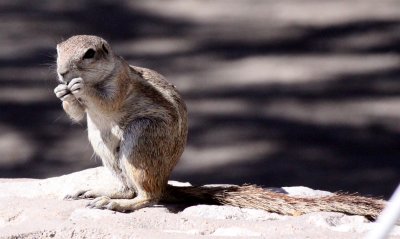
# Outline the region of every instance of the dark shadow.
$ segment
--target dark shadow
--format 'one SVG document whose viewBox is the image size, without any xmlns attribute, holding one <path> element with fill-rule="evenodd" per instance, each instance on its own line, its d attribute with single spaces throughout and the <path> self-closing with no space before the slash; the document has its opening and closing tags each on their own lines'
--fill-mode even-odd
<svg viewBox="0 0 400 239">
<path fill-rule="evenodd" d="M 202 148 L 223 146 L 263 140 L 280 145 L 279 150 L 271 154 L 267 154 L 254 158 L 249 158 L 240 162 L 188 174 L 182 173 L 175 174 L 178 180 L 192 177 L 194 183 L 200 184 L 213 183 L 252 183 L 268 186 L 297 185 L 305 185 L 316 188 L 334 191 L 357 191 L 363 194 L 369 194 L 389 196 L 400 179 L 400 132 L 392 126 L 397 124 L 398 119 L 388 116 L 383 119 L 377 119 L 363 125 L 353 126 L 341 123 L 325 125 L 317 123 L 300 121 L 285 117 L 262 115 L 260 109 L 267 108 L 269 104 L 282 100 L 290 100 L 307 104 L 322 102 L 346 102 L 356 100 L 379 100 L 398 96 L 400 92 L 400 83 L 397 79 L 400 68 L 346 75 L 338 75 L 336 80 L 298 84 L 291 86 L 269 85 L 254 87 L 245 87 L 215 91 L 199 92 L 193 92 L 185 97 L 190 100 L 203 99 L 210 99 L 214 101 L 231 99 L 246 102 L 246 106 L 251 109 L 240 115 L 208 115 L 192 112 L 191 117 L 204 123 L 190 129 L 189 144 Z M 212 131 L 224 127 L 237 130 L 238 137 L 226 136 L 222 135 L 218 138 L 208 139 L 207 134 Z M 332 111 L 340 110 L 332 107 Z"/>
</svg>

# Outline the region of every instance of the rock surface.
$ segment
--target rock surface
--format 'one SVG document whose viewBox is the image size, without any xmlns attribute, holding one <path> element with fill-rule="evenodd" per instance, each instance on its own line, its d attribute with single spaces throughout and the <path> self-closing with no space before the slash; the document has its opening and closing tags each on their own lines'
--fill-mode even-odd
<svg viewBox="0 0 400 239">
<path fill-rule="evenodd" d="M 145 208 L 132 213 L 118 213 L 106 210 L 91 209 L 84 207 L 88 200 L 67 201 L 62 199 L 64 195 L 82 187 L 91 187 L 113 179 L 103 167 L 99 167 L 63 176 L 41 180 L 29 179 L 0 179 L 0 238 L 145 238 L 268 238 L 362 238 L 373 225 L 360 216 L 349 216 L 338 213 L 314 213 L 296 217 L 284 216 L 253 209 L 245 209 L 229 206 L 197 205 L 178 210 L 174 210 L 174 205 L 159 205 L 149 208 Z M 319 196 L 329 193 L 302 187 L 286 187 L 281 189 L 292 195 Z M 392 233 L 392 238 L 400 238 L 400 228 L 396 227 Z"/>
</svg>

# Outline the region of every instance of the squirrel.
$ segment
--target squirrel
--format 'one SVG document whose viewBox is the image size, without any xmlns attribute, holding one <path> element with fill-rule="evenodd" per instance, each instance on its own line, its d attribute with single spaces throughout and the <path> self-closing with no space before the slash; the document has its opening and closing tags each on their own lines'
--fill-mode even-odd
<svg viewBox="0 0 400 239">
<path fill-rule="evenodd" d="M 122 212 L 134 211 L 161 202 L 171 202 L 175 203 L 229 205 L 247 208 L 261 209 L 284 215 L 300 215 L 311 212 L 322 211 L 340 212 L 352 215 L 361 215 L 371 220 L 376 219 L 386 203 L 382 200 L 355 195 L 337 194 L 315 198 L 309 197 L 295 197 L 261 188 L 255 185 L 205 187 L 204 186 L 175 187 L 167 184 L 171 172 L 179 160 L 186 144 L 188 132 L 188 122 L 186 105 L 174 85 L 168 83 L 163 76 L 152 70 L 130 65 L 121 57 L 114 53 L 107 41 L 100 37 L 88 35 L 75 35 L 57 45 L 57 72 L 59 84 L 54 90 L 55 94 L 62 102 L 63 108 L 73 121 L 82 121 L 86 116 L 89 140 L 95 152 L 101 159 L 103 164 L 121 184 L 118 188 L 83 189 L 66 196 L 67 199 L 94 198 L 87 206 L 92 208 L 107 209 Z"/>
</svg>

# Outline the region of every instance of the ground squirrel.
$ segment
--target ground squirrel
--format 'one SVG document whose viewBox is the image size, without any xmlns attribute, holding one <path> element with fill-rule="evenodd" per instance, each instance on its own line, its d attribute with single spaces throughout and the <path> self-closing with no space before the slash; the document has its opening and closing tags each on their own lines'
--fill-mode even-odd
<svg viewBox="0 0 400 239">
<path fill-rule="evenodd" d="M 173 202 L 221 204 L 260 209 L 287 215 L 299 215 L 310 212 L 321 211 L 330 211 L 361 215 L 374 220 L 384 206 L 384 201 L 360 196 L 337 194 L 316 198 L 292 197 L 284 194 L 272 192 L 257 186 L 249 185 L 225 187 L 174 187 L 167 184 L 171 171 L 177 163 L 185 147 L 188 130 L 187 113 L 185 104 L 174 86 L 166 81 L 163 76 L 152 70 L 128 65 L 124 59 L 116 55 L 105 40 L 97 36 L 79 35 L 72 37 L 57 45 L 57 69 L 59 84 L 54 91 L 57 97 L 61 99 L 64 110 L 75 121 L 83 120 L 86 115 L 89 140 L 95 152 L 101 159 L 104 166 L 109 169 L 121 183 L 121 187 L 113 189 L 83 189 L 66 197 L 75 199 L 82 198 L 96 198 L 87 205 L 91 207 L 119 211 L 133 211 L 160 202 Z"/>
</svg>

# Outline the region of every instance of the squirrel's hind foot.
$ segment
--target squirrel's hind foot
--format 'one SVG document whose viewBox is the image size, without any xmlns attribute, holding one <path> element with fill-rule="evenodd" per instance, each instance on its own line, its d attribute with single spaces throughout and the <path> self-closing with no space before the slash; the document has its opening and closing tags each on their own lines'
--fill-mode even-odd
<svg viewBox="0 0 400 239">
<path fill-rule="evenodd" d="M 129 212 L 137 210 L 142 208 L 151 206 L 157 203 L 158 200 L 149 199 L 141 197 L 136 197 L 132 199 L 112 199 L 108 197 L 104 196 L 95 199 L 88 203 L 87 207 L 91 208 L 104 209 L 121 212 Z"/>
<path fill-rule="evenodd" d="M 66 200 L 74 200 L 83 199 L 98 198 L 104 196 L 109 198 L 118 199 L 131 199 L 135 197 L 135 193 L 129 190 L 115 190 L 95 189 L 82 189 L 70 194 L 68 194 L 63 198 Z"/>
</svg>

